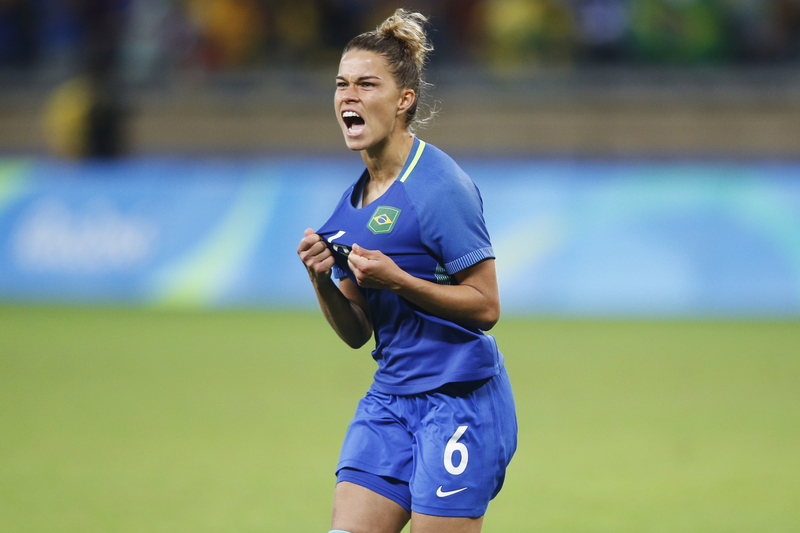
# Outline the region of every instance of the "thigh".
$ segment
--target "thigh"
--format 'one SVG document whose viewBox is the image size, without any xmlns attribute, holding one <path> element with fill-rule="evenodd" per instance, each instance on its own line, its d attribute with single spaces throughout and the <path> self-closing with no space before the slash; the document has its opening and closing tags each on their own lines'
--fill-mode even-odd
<svg viewBox="0 0 800 533">
<path fill-rule="evenodd" d="M 483 517 L 474 518 L 458 517 L 447 517 L 433 516 L 412 512 L 410 533 L 479 533 L 482 527 Z"/>
<path fill-rule="evenodd" d="M 346 531 L 350 533 L 399 533 L 409 520 L 410 516 L 406 510 L 395 502 L 362 486 L 347 482 L 339 482 L 336 487 L 334 499 L 332 522 L 332 529 Z"/>
</svg>

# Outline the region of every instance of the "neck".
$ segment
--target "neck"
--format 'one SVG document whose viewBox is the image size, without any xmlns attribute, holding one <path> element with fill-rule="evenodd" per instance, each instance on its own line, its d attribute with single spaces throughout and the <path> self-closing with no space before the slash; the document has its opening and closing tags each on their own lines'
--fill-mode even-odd
<svg viewBox="0 0 800 533">
<path fill-rule="evenodd" d="M 397 179 L 410 153 L 415 138 L 409 131 L 405 130 L 389 137 L 382 142 L 361 152 L 362 157 L 369 172 L 371 184 L 382 192 Z"/>
</svg>

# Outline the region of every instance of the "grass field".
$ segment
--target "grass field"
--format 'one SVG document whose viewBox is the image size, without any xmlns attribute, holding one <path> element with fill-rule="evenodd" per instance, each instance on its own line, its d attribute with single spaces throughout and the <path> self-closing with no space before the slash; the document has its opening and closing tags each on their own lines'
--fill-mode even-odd
<svg viewBox="0 0 800 533">
<path fill-rule="evenodd" d="M 258 312 L 191 313 L 133 310 L 4 307 L 0 307 L 0 532 L 96 532 L 327 532 L 338 447 L 356 402 L 369 386 L 373 365 L 367 349 L 352 351 L 336 340 L 319 315 Z M 487 533 L 546 532 L 800 532 L 800 322 L 680 322 L 504 320 L 493 330 L 506 357 L 518 405 L 520 444 L 503 492 L 490 506 L 483 531 Z"/>
</svg>

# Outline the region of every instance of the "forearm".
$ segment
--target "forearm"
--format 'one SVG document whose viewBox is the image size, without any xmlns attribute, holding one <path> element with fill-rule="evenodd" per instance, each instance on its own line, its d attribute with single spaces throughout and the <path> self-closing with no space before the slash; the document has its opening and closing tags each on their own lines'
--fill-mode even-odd
<svg viewBox="0 0 800 533">
<path fill-rule="evenodd" d="M 432 314 L 470 328 L 478 328 L 485 331 L 491 329 L 499 319 L 500 307 L 495 268 L 493 258 L 488 258 L 456 272 L 453 276 L 458 283 L 453 285 L 441 285 L 415 277 L 404 271 L 389 257 L 379 251 L 369 250 L 354 244 L 348 259 L 348 263 L 359 286 L 364 287 L 390 290 Z"/>
<path fill-rule="evenodd" d="M 372 328 L 371 321 L 362 308 L 346 297 L 329 276 L 319 276 L 315 280 L 312 276 L 312 281 L 322 313 L 332 328 L 342 340 L 352 348 L 360 348 L 369 340 L 372 334 Z"/>
<path fill-rule="evenodd" d="M 298 247 L 298 255 L 303 262 L 316 293 L 320 307 L 327 321 L 343 341 L 353 348 L 358 348 L 364 345 L 372 335 L 372 325 L 366 301 L 358 290 L 347 279 L 343 279 L 338 287 L 331 278 L 331 270 L 335 263 L 332 253 L 313 229 L 308 228 Z"/>
<path fill-rule="evenodd" d="M 499 301 L 494 291 L 482 291 L 474 286 L 461 284 L 457 285 L 440 285 L 407 274 L 399 280 L 394 292 L 430 313 L 468 328 L 476 328 L 486 331 L 492 328 L 498 320 L 500 312 Z"/>
</svg>

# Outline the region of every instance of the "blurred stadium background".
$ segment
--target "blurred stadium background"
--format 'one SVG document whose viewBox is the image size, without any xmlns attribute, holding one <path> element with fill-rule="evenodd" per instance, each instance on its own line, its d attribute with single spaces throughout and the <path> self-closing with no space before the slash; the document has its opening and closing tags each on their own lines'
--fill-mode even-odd
<svg viewBox="0 0 800 533">
<path fill-rule="evenodd" d="M 361 167 L 360 157 L 345 150 L 332 110 L 332 91 L 340 50 L 351 36 L 372 28 L 398 6 L 394 2 L 350 0 L 1 0 L 0 16 L 0 531 L 327 531 L 334 465 L 343 429 L 372 372 L 367 348 L 354 355 L 338 344 L 320 316 L 295 250 L 303 229 L 320 225 Z M 520 412 L 521 442 L 505 490 L 491 507 L 484 531 L 781 531 L 799 531 L 800 309 L 800 2 L 793 0 L 433 0 L 403 3 L 431 15 L 435 50 L 428 72 L 439 117 L 419 136 L 452 154 L 479 185 L 495 247 L 504 315 L 495 332 L 509 363 Z"/>
<path fill-rule="evenodd" d="M 424 9 L 433 18 L 435 49 L 428 78 L 437 86 L 433 96 L 441 102 L 442 118 L 425 136 L 449 149 L 489 154 L 648 155 L 794 156 L 798 148 L 798 63 L 800 59 L 800 8 L 795 0 L 438 0 L 405 4 Z M 294 152 L 341 152 L 336 126 L 330 119 L 330 82 L 342 46 L 356 33 L 375 26 L 396 5 L 391 2 L 332 0 L 27 0 L 4 0 L 0 9 L 0 67 L 2 74 L 0 146 L 5 152 L 127 155 Z"/>
<path fill-rule="evenodd" d="M 499 265 L 506 309 L 533 314 L 791 315 L 800 313 L 800 191 L 797 180 L 800 139 L 800 8 L 795 0 L 539 0 L 441 1 L 410 3 L 431 15 L 436 49 L 428 72 L 439 117 L 421 136 L 454 155 L 482 188 L 491 230 L 502 258 Z M 341 46 L 355 33 L 374 27 L 395 5 L 387 2 L 214 0 L 75 0 L 70 2 L 5 0 L 0 8 L 0 154 L 0 228 L 0 297 L 13 300 L 166 303 L 207 306 L 314 306 L 313 299 L 292 259 L 297 234 L 325 219 L 333 199 L 360 169 L 359 156 L 345 152 L 331 109 L 331 87 Z"/>
</svg>

